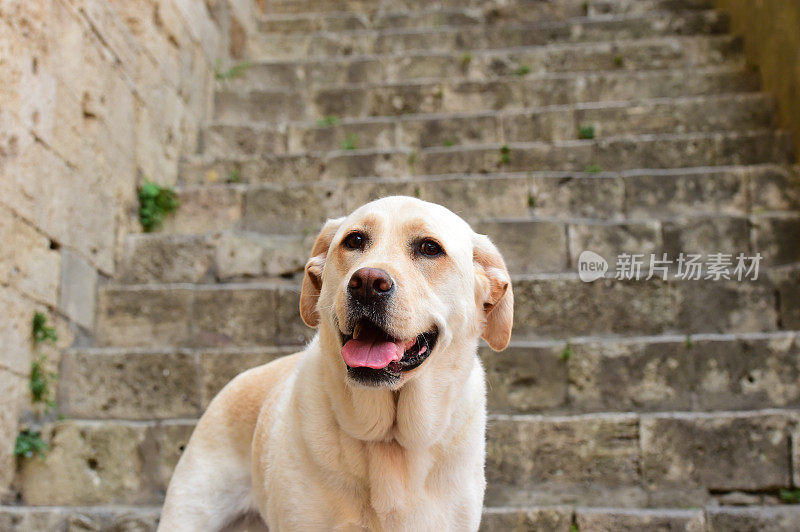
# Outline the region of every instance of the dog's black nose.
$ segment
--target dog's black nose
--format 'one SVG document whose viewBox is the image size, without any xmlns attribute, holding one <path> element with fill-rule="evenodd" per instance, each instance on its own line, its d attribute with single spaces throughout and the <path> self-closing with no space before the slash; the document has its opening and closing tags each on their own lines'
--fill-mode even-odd
<svg viewBox="0 0 800 532">
<path fill-rule="evenodd" d="M 364 304 L 369 304 L 389 295 L 394 290 L 394 284 L 392 278 L 386 271 L 376 268 L 359 268 L 352 276 L 348 284 L 348 290 L 354 299 Z"/>
</svg>

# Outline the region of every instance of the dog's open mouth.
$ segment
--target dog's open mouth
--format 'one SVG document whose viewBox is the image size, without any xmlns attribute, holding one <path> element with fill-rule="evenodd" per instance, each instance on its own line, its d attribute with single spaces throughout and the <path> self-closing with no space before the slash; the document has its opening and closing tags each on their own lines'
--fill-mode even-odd
<svg viewBox="0 0 800 532">
<path fill-rule="evenodd" d="M 375 370 L 381 370 L 398 375 L 402 372 L 411 370 L 421 365 L 430 354 L 437 340 L 438 332 L 435 328 L 431 331 L 419 335 L 414 339 L 403 340 L 392 337 L 379 326 L 366 318 L 361 318 L 355 324 L 352 334 L 342 334 L 342 357 L 349 368 L 369 368 Z"/>
</svg>

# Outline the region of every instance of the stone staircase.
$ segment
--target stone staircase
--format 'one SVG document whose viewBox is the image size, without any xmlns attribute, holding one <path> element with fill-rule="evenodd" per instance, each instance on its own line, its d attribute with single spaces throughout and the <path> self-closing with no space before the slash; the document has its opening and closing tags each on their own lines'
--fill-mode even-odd
<svg viewBox="0 0 800 532">
<path fill-rule="evenodd" d="M 130 235 L 124 242 L 119 276 L 99 288 L 95 346 L 72 348 L 62 359 L 58 407 L 67 418 L 44 431 L 52 446 L 47 460 L 26 460 L 17 478 L 21 504 L 0 509 L 0 530 L 152 529 L 173 467 L 198 417 L 218 390 L 238 372 L 296 350 L 312 335 L 298 313 L 299 280 L 320 223 L 381 195 L 406 194 L 445 204 L 495 239 L 512 270 L 517 306 L 513 345 L 504 353 L 481 352 L 490 385 L 485 530 L 796 530 L 800 525 L 800 506 L 789 506 L 785 492 L 800 486 L 800 168 L 794 165 L 789 136 L 775 127 L 773 100 L 759 91 L 759 77 L 745 67 L 740 40 L 728 34 L 728 19 L 706 0 L 379 0 L 271 0 L 247 49 L 252 64 L 241 78 L 220 82 L 215 98 L 216 120 L 204 129 L 200 153 L 186 155 L 180 174 L 180 208 L 160 232 Z M 757 281 L 601 280 L 586 284 L 577 277 L 577 256 L 587 248 L 611 260 L 619 253 L 762 253 L 761 271 Z"/>
</svg>

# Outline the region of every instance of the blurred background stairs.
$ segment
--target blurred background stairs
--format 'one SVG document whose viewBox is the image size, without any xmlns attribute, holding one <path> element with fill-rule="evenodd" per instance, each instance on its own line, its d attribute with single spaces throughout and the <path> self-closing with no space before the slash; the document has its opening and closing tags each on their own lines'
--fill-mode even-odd
<svg viewBox="0 0 800 532">
<path fill-rule="evenodd" d="M 62 360 L 59 409 L 68 418 L 46 428 L 51 447 L 47 460 L 27 460 L 17 480 L 24 506 L 2 508 L 0 530 L 41 530 L 68 519 L 71 529 L 152 529 L 173 467 L 197 419 L 217 391 L 238 372 L 299 349 L 313 332 L 302 324 L 298 311 L 299 284 L 310 247 L 322 222 L 382 195 L 406 194 L 446 205 L 495 239 L 512 271 L 517 308 L 513 344 L 503 354 L 481 350 L 490 385 L 485 530 L 796 530 L 800 525 L 800 507 L 790 505 L 800 483 L 800 269 L 800 176 L 789 135 L 776 127 L 773 98 L 759 91 L 759 77 L 745 67 L 740 39 L 729 34 L 728 18 L 705 0 L 439 0 L 272 0 L 247 47 L 249 62 L 234 79 L 220 81 L 215 97 L 216 119 L 202 132 L 200 153 L 186 154 L 179 177 L 179 209 L 161 231 L 127 236 L 119 276 L 99 288 L 96 347 L 71 349 Z M 763 254 L 757 281 L 601 280 L 586 284 L 577 278 L 577 256 L 587 248 L 613 262 L 618 253 Z"/>
</svg>

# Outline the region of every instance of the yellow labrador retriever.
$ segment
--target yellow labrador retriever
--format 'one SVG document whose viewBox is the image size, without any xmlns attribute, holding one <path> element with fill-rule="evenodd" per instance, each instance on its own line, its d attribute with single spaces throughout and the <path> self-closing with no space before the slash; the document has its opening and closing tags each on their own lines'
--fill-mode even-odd
<svg viewBox="0 0 800 532">
<path fill-rule="evenodd" d="M 199 422 L 171 480 L 161 518 L 160 531 L 203 531 L 223 529 L 243 514 L 258 512 L 271 531 L 375 530 L 465 531 L 478 529 L 485 485 L 484 468 L 486 411 L 484 374 L 476 350 L 480 336 L 496 351 L 507 347 L 512 329 L 513 295 L 504 261 L 488 237 L 475 233 L 464 220 L 442 206 L 407 197 L 388 197 L 364 205 L 346 217 L 327 221 L 316 240 L 303 280 L 299 310 L 305 323 L 319 330 L 305 350 L 240 374 L 219 393 Z"/>
</svg>

